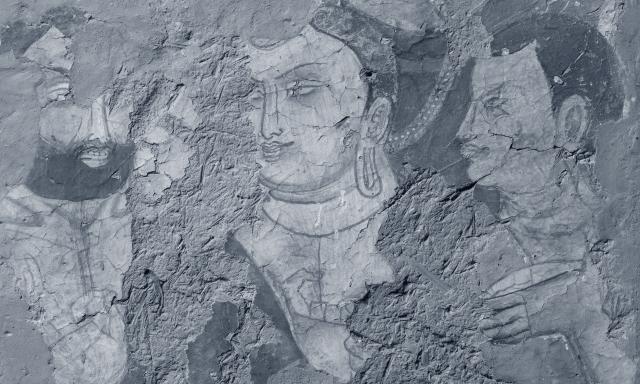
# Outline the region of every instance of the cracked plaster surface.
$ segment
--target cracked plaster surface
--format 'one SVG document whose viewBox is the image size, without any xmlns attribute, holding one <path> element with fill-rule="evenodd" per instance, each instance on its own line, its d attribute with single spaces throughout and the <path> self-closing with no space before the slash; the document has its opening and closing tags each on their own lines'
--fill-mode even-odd
<svg viewBox="0 0 640 384">
<path fill-rule="evenodd" d="M 90 0 L 75 5 L 55 0 L 1 5 L 0 62 L 0 138 L 0 274 L 1 280 L 0 382 L 140 384 L 223 383 L 632 383 L 637 380 L 637 276 L 637 113 L 634 84 L 638 68 L 637 4 L 611 0 L 575 1 L 324 1 L 299 2 L 259 0 L 177 3 L 158 0 L 142 5 L 119 0 L 111 6 Z M 517 47 L 502 48 L 501 25 L 551 14 L 574 18 L 556 29 L 581 32 L 590 43 L 557 73 L 543 52 L 545 41 L 532 39 Z M 412 147 L 399 149 L 386 146 L 430 102 L 441 112 Z M 586 90 L 591 82 L 622 97 L 576 92 L 561 99 L 554 92 L 568 85 Z M 446 55 L 454 85 L 436 84 Z M 595 57 L 593 73 L 582 67 L 582 57 Z M 448 95 L 442 100 L 428 97 L 432 89 Z M 26 354 L 33 356 L 21 370 L 16 363 Z M 610 65 L 615 77 L 604 79 Z"/>
</svg>

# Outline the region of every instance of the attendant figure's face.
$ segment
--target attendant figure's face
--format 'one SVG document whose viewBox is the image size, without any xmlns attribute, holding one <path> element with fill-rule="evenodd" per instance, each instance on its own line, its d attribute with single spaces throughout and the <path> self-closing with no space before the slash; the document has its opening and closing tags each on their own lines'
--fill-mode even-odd
<svg viewBox="0 0 640 384">
<path fill-rule="evenodd" d="M 65 94 L 69 87 L 68 80 L 62 79 L 49 87 L 47 97 L 53 101 L 44 108 L 40 120 L 40 135 L 43 141 L 52 148 L 63 153 L 73 153 L 76 159 L 91 168 L 99 168 L 108 164 L 117 145 L 127 143 L 129 126 L 128 111 L 124 108 L 113 108 L 110 104 L 110 94 L 103 94 L 90 102 L 88 106 L 79 106 L 72 101 L 65 99 Z"/>
<path fill-rule="evenodd" d="M 537 150 L 545 150 L 553 147 L 556 129 L 552 109 L 552 96 L 548 81 L 536 54 L 534 45 L 532 44 L 516 53 L 499 57 L 477 60 L 472 77 L 472 103 L 458 135 L 462 143 L 462 154 L 471 161 L 467 173 L 471 180 L 491 184 L 486 177 L 503 166 L 507 160 L 507 154 L 512 149 L 527 148 Z"/>
<path fill-rule="evenodd" d="M 250 118 L 256 127 L 260 149 L 261 181 L 269 187 L 292 192 L 314 190 L 330 184 L 353 170 L 360 126 L 367 99 L 368 86 L 360 77 L 361 65 L 355 53 L 341 42 L 310 27 L 306 27 L 299 35 L 277 46 L 265 49 L 251 47 L 249 68 L 258 85 L 251 98 L 254 108 Z"/>
</svg>

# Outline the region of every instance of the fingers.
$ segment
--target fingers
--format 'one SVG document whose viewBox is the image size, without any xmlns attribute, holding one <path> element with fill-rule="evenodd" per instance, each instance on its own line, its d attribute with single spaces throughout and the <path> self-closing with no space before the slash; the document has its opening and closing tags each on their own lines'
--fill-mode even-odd
<svg viewBox="0 0 640 384">
<path fill-rule="evenodd" d="M 515 307 L 511 307 L 503 310 L 496 311 L 486 319 L 490 322 L 499 325 L 505 325 L 517 320 L 519 318 L 523 317 L 524 313 L 524 309 L 520 305 Z"/>
<path fill-rule="evenodd" d="M 531 337 L 531 332 L 530 334 L 529 330 L 525 330 L 525 331 L 513 336 L 500 339 L 495 339 L 494 341 L 495 343 L 504 344 L 516 344 L 520 343 L 530 337 Z"/>
<path fill-rule="evenodd" d="M 489 319 L 483 320 L 480 325 L 480 328 L 486 336 L 497 342 L 504 343 L 514 343 L 520 341 L 529 335 L 529 325 L 527 319 L 524 317 L 517 317 L 506 324 L 494 319 Z"/>
<path fill-rule="evenodd" d="M 497 311 L 525 304 L 525 300 L 522 296 L 514 294 L 507 295 L 498 297 L 485 300 L 485 305 L 494 310 Z"/>
<path fill-rule="evenodd" d="M 502 297 L 486 300 L 486 305 L 493 310 L 492 316 L 480 321 L 479 328 L 486 336 L 497 342 L 504 343 L 516 343 L 527 337 L 530 332 L 530 327 L 526 311 L 524 299 L 520 296 L 516 295 L 507 295 Z"/>
<path fill-rule="evenodd" d="M 503 327 L 516 322 L 526 316 L 523 312 L 523 308 L 517 307 L 512 307 L 507 309 L 497 312 L 488 318 L 484 319 L 480 322 L 480 328 L 483 330 L 487 330 L 500 327 Z"/>
</svg>

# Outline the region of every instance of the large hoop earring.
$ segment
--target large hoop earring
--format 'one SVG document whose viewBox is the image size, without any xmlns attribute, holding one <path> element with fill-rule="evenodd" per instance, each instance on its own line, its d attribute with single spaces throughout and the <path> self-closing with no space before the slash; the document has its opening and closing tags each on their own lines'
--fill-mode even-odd
<svg viewBox="0 0 640 384">
<path fill-rule="evenodd" d="M 382 181 L 376 165 L 376 148 L 374 147 L 359 145 L 356 159 L 355 170 L 357 186 L 360 193 L 367 197 L 372 198 L 378 195 L 382 192 Z"/>
</svg>

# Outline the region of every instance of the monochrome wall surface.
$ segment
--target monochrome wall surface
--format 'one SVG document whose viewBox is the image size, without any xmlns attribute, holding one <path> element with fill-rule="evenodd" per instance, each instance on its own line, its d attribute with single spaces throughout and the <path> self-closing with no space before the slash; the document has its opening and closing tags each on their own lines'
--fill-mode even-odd
<svg viewBox="0 0 640 384">
<path fill-rule="evenodd" d="M 168 384 L 489 383 L 639 384 L 640 299 L 640 128 L 638 94 L 640 83 L 640 2 L 617 0 L 147 0 L 19 0 L 0 3 L 0 384 Z"/>
</svg>

